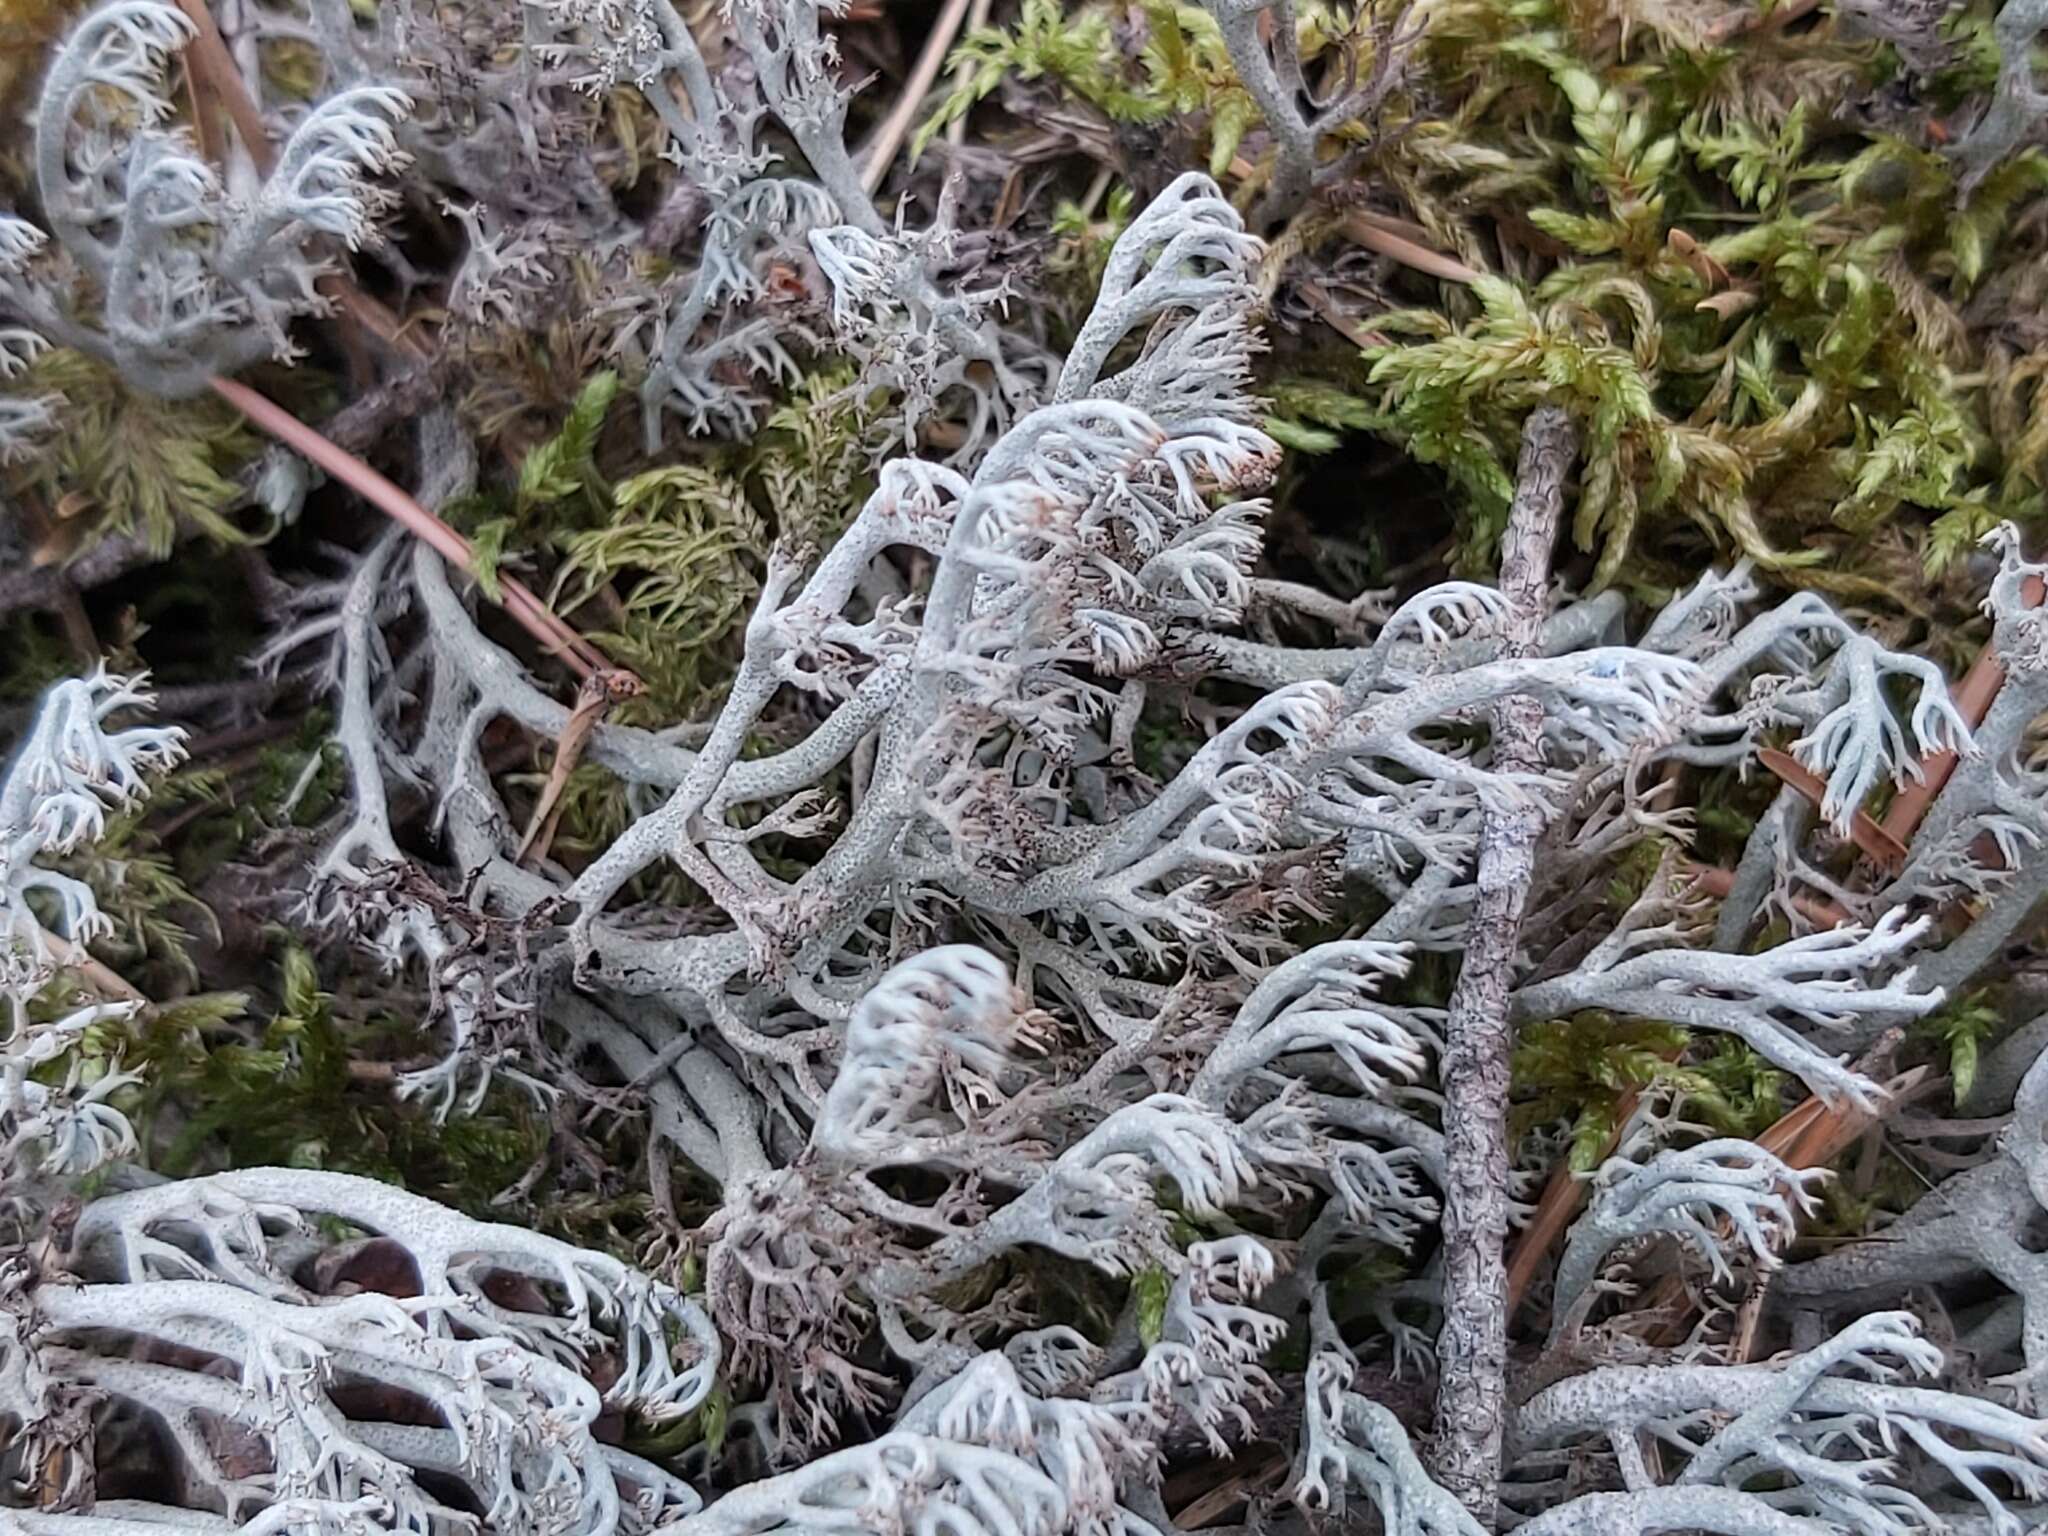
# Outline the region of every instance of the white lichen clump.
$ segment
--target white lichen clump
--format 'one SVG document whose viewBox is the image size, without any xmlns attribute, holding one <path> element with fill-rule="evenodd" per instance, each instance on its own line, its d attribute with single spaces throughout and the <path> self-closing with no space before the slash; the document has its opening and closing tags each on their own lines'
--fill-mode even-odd
<svg viewBox="0 0 2048 1536">
<path fill-rule="evenodd" d="M 809 0 L 733 0 L 740 65 L 714 72 L 668 0 L 532 4 L 474 88 L 475 142 L 374 72 L 402 67 L 381 32 L 323 17 L 337 89 L 298 114 L 270 172 L 232 194 L 167 121 L 166 71 L 190 27 L 154 0 L 93 10 L 57 54 L 35 123 L 42 229 L 0 217 L 0 296 L 39 336 L 101 357 L 161 395 L 290 351 L 289 324 L 323 306 L 324 251 L 373 241 L 407 155 L 431 164 L 469 248 L 454 300 L 475 318 L 512 312 L 550 273 L 533 189 L 494 175 L 539 92 L 638 90 L 704 210 L 696 261 L 619 322 L 617 353 L 637 365 L 650 449 L 667 423 L 748 432 L 793 342 L 756 304 L 764 252 L 807 251 L 862 384 L 898 403 L 866 498 L 827 549 L 775 549 L 724 701 L 689 733 L 596 724 L 585 758 L 620 787 L 626 827 L 576 869 L 527 847 L 483 744 L 504 723 L 559 740 L 570 710 L 478 622 L 470 586 L 427 544 L 383 536 L 270 653 L 326 658 L 348 791 L 304 891 L 306 924 L 424 982 L 442 1054 L 397 1085 L 446 1119 L 508 1083 L 539 1101 L 643 1109 L 658 1221 L 678 1177 L 712 1192 L 712 1218 L 632 1265 L 347 1174 L 262 1167 L 168 1182 L 135 1167 L 119 1066 L 83 1070 L 79 1042 L 135 1003 L 79 1004 L 61 979 L 102 923 L 92 890 L 54 866 L 180 759 L 179 732 L 124 722 L 143 685 L 102 674 L 51 689 L 0 787 L 0 1164 L 15 1225 L 49 1233 L 0 1257 L 0 1533 L 475 1531 L 696 1536 L 1152 1536 L 1172 1529 L 1163 1472 L 1172 1459 L 1282 1445 L 1292 1473 L 1256 1499 L 1245 1528 L 1299 1530 L 1368 1505 L 1389 1536 L 1702 1530 L 1744 1536 L 2024 1531 L 2048 1519 L 2048 1423 L 2033 1416 L 2047 1351 L 2048 1066 L 2007 1062 L 1998 1135 L 1879 1239 L 1784 1263 L 1819 1177 L 1646 1094 L 1554 1267 L 1548 1345 L 1507 1408 L 1498 1519 L 1481 1520 L 1431 1473 L 1409 1376 L 1429 1377 L 1442 1324 L 1446 1011 L 1416 981 L 1473 942 L 1486 828 L 1511 817 L 1542 838 L 1520 861 L 1528 911 L 1499 983 L 1513 1025 L 1602 1013 L 1729 1037 L 1845 1115 L 1882 1108 L 1870 1045 L 1940 1007 L 2012 938 L 2048 889 L 2048 769 L 2026 750 L 2048 683 L 2017 536 L 2001 530 L 1990 607 L 2009 685 L 1974 733 L 1930 662 L 1885 647 L 1810 594 L 1769 606 L 1747 565 L 1705 576 L 1630 638 L 1623 603 L 1444 582 L 1391 607 L 1343 600 L 1352 643 L 1309 649 L 1273 639 L 1335 600 L 1260 574 L 1277 447 L 1250 390 L 1264 246 L 1207 176 L 1179 176 L 1129 223 L 1063 360 L 1009 320 L 1004 292 L 958 273 L 948 208 L 923 232 L 882 221 L 850 156 L 827 13 Z M 1588 919 L 1621 853 L 1676 826 L 1652 788 L 1667 767 L 1751 768 L 1771 731 L 1822 785 L 1815 808 L 1790 789 L 1756 831 L 1713 923 L 1667 859 L 1618 921 Z M 1215 5 L 1227 44 L 1279 137 L 1273 198 L 1301 201 L 1323 136 L 1365 109 L 1373 83 L 1314 104 L 1243 5 Z M 1913 781 L 1936 751 L 1961 758 L 1909 858 L 1860 896 L 1824 867 L 1874 786 Z M 438 507 L 475 488 L 474 441 L 445 404 L 420 420 L 420 501 Z M 1677 1339 L 1611 1303 L 1648 1256 L 1717 1303 Z M 167 1474 L 146 1498 L 95 1491 L 96 1448 L 146 1434 Z M 1736 1293 L 1797 1347 L 1752 1361 L 1719 1314 Z M 969 427 L 946 458 L 905 450 L 944 401 Z M 1971 1285 L 1968 1326 L 1937 1342 L 1931 1286 Z M 0 413 L 0 456 L 46 422 L 19 399 Z M 625 1447 L 688 1420 L 696 1434 L 667 1458 Z M 1487 1197 L 1505 1225 L 1532 1193 L 1522 1170 Z M 759 129 L 772 118 L 805 161 L 782 175 Z M 1178 748 L 1146 739 L 1163 705 L 1193 722 Z M 0 375 L 42 342 L 1 329 Z M 394 825 L 400 786 L 431 809 Z M 1849 910 L 1815 931 L 1810 896 Z"/>
</svg>

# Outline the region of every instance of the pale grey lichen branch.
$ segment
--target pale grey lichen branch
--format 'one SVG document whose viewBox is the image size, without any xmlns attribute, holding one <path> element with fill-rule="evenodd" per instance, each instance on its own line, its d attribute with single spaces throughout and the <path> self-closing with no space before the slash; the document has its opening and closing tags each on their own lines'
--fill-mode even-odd
<svg viewBox="0 0 2048 1536">
<path fill-rule="evenodd" d="M 520 792 L 485 751 L 506 730 L 559 739 L 570 708 L 479 627 L 470 594 L 431 550 L 375 546 L 301 636 L 331 642 L 351 806 L 326 828 L 325 903 L 394 963 L 425 968 L 448 1057 L 416 1082 L 449 1114 L 476 1104 L 494 1076 L 644 1115 L 650 1170 L 686 1166 L 716 1212 L 696 1233 L 663 1232 L 662 1263 L 702 1259 L 704 1317 L 725 1336 L 727 1378 L 772 1455 L 827 1455 L 785 1480 L 741 1484 L 698 1517 L 749 1530 L 870 1522 L 856 1487 L 901 1493 L 919 1518 L 1065 1527 L 1157 1516 L 1153 1452 L 1050 1469 L 1016 1447 L 1103 1421 L 1043 1416 L 1026 1398 L 1099 1409 L 1145 1444 L 1192 1454 L 1243 1445 L 1287 1395 L 1274 1341 L 1305 1321 L 1315 1352 L 1362 1374 L 1415 1363 L 1455 1300 L 1427 1237 L 1456 1174 L 1446 1143 L 1441 1009 L 1416 1001 L 1420 956 L 1471 953 L 1482 912 L 1471 871 L 1488 820 L 1552 825 L 1521 874 L 1534 917 L 1497 968 L 1512 1023 L 1606 1011 L 1736 1034 L 1832 1097 L 1875 1092 L 1836 1059 L 1940 996 L 1914 978 L 1930 931 L 1906 910 L 1750 954 L 1707 949 L 1701 898 L 1673 890 L 1674 850 L 1646 895 L 1617 920 L 1604 898 L 1615 857 L 1686 830 L 1642 789 L 1670 761 L 1743 768 L 1782 729 L 1840 786 L 1836 815 L 1933 746 L 1966 745 L 1938 679 L 1809 597 L 1762 612 L 1752 572 L 1707 577 L 1629 643 L 1622 604 L 1448 582 L 1394 603 L 1344 604 L 1344 645 L 1299 652 L 1258 634 L 1265 489 L 1279 461 L 1249 388 L 1258 246 L 1206 178 L 1177 182 L 1111 253 L 1111 277 L 1049 404 L 1022 412 L 958 465 L 891 457 L 830 549 L 772 551 L 721 708 L 682 731 L 596 726 L 584 760 L 614 780 L 628 824 L 584 863 L 519 860 Z M 1620 1174 L 1566 1262 L 1565 1293 L 1616 1235 L 1703 1230 L 1724 1211 L 1756 1250 L 1777 1243 L 1776 1170 L 1708 1147 Z M 910 335 L 936 366 L 967 356 L 915 295 L 923 238 L 844 216 L 815 242 L 841 290 L 848 334 L 884 350 Z M 1413 1482 L 1407 1408 L 1354 1409 L 1319 1376 L 1312 1421 L 1370 1451 L 1371 1466 L 1322 1447 L 1320 1485 L 1386 1483 L 1408 1526 L 1462 1532 L 1457 1501 Z M 1588 1520 L 1668 1519 L 1641 1446 L 1650 1421 L 1565 1436 L 1592 1476 Z M 422 418 L 420 500 L 436 507 L 474 483 L 473 445 L 452 411 Z M 1047 1317 L 1031 1277 L 1063 1273 L 1126 1302 L 1099 1336 Z M 1074 1476 L 1116 1498 L 998 1508 L 962 1491 L 968 1463 L 1028 1488 Z M 1732 1472 L 1703 1494 L 1703 1522 L 1816 1518 Z M 1353 931 L 1302 953 L 1299 920 L 1329 921 L 1348 862 L 1368 887 Z M 254 1293 L 290 1301 L 244 1239 L 206 1249 Z M 1934 1390 L 1953 1444 L 2012 1426 L 1968 1418 L 1974 1397 Z M 499 1331 L 570 1350 L 581 1324 L 509 1318 Z M 1540 722 L 1520 752 L 1483 726 L 1516 700 Z M 1774 1449 L 1771 1475 L 1796 1488 L 1837 1475 Z M 1558 1487 L 1516 1476 L 1506 1492 L 1515 1512 L 1559 1502 Z M 1336 1271 L 1394 1262 L 1410 1269 L 1347 1297 Z M 1183 706 L 1193 726 L 1141 753 L 1140 728 Z M 190 1258 L 142 1243 L 151 1273 L 176 1282 Z M 1681 1127 L 1667 1117 L 1637 1128 L 1648 1158 Z M 2024 700 L 2022 621 L 2000 619 Z M 783 107 L 834 81 L 772 80 Z M 451 1458 L 448 1443 L 408 1438 L 401 1458 Z M 1509 1165 L 1496 1192 L 1512 1214 L 1522 1171 Z M 403 782 L 429 809 L 404 825 Z M 739 1464 L 700 1449 L 691 1468 Z"/>
<path fill-rule="evenodd" d="M 2048 5 L 2039 0 L 2005 0 L 1992 26 L 2000 64 L 1991 97 L 1981 116 L 1951 151 L 1963 168 L 1961 187 L 1966 192 L 2037 135 L 2044 117 L 2048 117 L 2048 92 L 2042 91 L 2034 58 L 2041 34 L 2048 29 Z"/>
<path fill-rule="evenodd" d="M 1956 1393 L 1896 1384 L 1898 1377 L 1939 1371 L 1944 1360 L 1907 1314 L 1878 1314 L 1784 1362 L 1753 1366 L 1603 1366 L 1544 1389 L 1512 1414 L 1509 1445 L 1514 1471 L 1504 1493 L 1511 1509 L 1527 1489 L 1556 1490 L 1558 1483 L 1538 1481 L 1543 1464 L 1584 1458 L 1605 1439 L 1627 1487 L 1558 1497 L 1513 1527 L 1521 1531 L 1616 1533 L 1706 1531 L 1735 1536 L 1812 1536 L 1845 1530 L 1877 1536 L 1944 1527 L 1935 1489 L 1951 1479 L 1998 1529 L 2020 1530 L 2022 1522 L 1993 1483 L 2005 1480 L 2026 1499 L 2036 1498 L 2048 1470 L 2044 1425 Z M 1390 1534 L 1473 1536 L 1486 1528 L 1426 1474 L 1398 1417 L 1352 1390 L 1356 1367 L 1341 1352 L 1324 1351 L 1309 1364 L 1303 1454 L 1296 1467 L 1295 1497 L 1311 1510 L 1338 1509 L 1349 1492 L 1367 1494 Z M 1643 1453 L 1641 1436 L 1656 1442 L 1660 1475 Z"/>
<path fill-rule="evenodd" d="M 1814 1091 L 1831 1100 L 1874 1110 L 1881 1098 L 1879 1087 L 1844 1064 L 1838 1051 L 1807 1037 L 1812 1028 L 1843 1053 L 1861 1043 L 1860 1021 L 1923 1016 L 1941 1005 L 1943 992 L 1916 986 L 1916 968 L 1909 963 L 1878 986 L 1868 978 L 1893 966 L 1930 929 L 1928 918 L 1910 920 L 1895 909 L 1868 929 L 1849 926 L 1804 936 L 1751 956 L 1678 948 L 1660 948 L 1520 989 L 1514 1002 L 1518 1018 L 1532 1019 L 1598 1008 L 1735 1034 L 1772 1063 L 1801 1077 Z"/>
<path fill-rule="evenodd" d="M 487 1225 L 372 1180 L 311 1170 L 260 1169 L 138 1189 L 88 1204 L 73 1231 L 68 1273 L 33 1279 L 22 1264 L 0 1270 L 0 1302 L 14 1326 L 0 1337 L 0 1414 L 42 1466 L 77 1468 L 63 1432 L 65 1393 L 90 1392 L 109 1415 L 161 1424 L 178 1472 L 147 1501 L 119 1500 L 118 1520 L 199 1529 L 221 1520 L 252 1530 L 313 1528 L 353 1512 L 374 1512 L 376 1529 L 441 1536 L 475 1517 L 443 1502 L 450 1490 L 496 1528 L 586 1536 L 645 1531 L 696 1511 L 702 1501 L 681 1481 L 599 1439 L 598 1420 L 611 1407 L 657 1423 L 692 1410 L 709 1394 L 720 1360 L 718 1337 L 698 1310 L 669 1288 L 613 1260 L 519 1228 Z M 364 1292 L 347 1277 L 379 1248 L 409 1271 L 410 1282 Z M 42 1516 L 43 1536 L 97 1536 L 117 1511 L 104 1502 L 99 1512 Z M 366 1387 L 414 1404 L 426 1425 L 384 1420 Z M 591 1378 L 600 1353 L 611 1369 L 602 1390 Z"/>
<path fill-rule="evenodd" d="M 1597 1189 L 1587 1210 L 1573 1226 L 1554 1284 L 1551 1340 L 1554 1347 L 1574 1321 L 1610 1251 L 1619 1244 L 1655 1234 L 1670 1234 L 1693 1245 L 1708 1261 L 1718 1281 L 1733 1278 L 1723 1247 L 1745 1249 L 1751 1261 L 1766 1272 L 1776 1267 L 1801 1215 L 1811 1215 L 1818 1205 L 1811 1189 L 1826 1178 L 1824 1170 L 1792 1169 L 1778 1157 L 1746 1140 L 1724 1139 L 1662 1152 L 1644 1165 L 1613 1159 L 1596 1174 Z M 1708 1223 L 1717 1221 L 1728 1226 L 1725 1236 Z"/>
<path fill-rule="evenodd" d="M 1999 1484 L 2032 1501 L 2048 1486 L 2048 1425 L 1959 1392 L 1896 1384 L 1901 1376 L 1930 1374 L 1943 1366 L 1943 1354 L 1921 1337 L 1917 1318 L 1894 1313 L 1871 1315 L 1814 1347 L 1769 1365 L 1603 1366 L 1545 1389 L 1517 1411 L 1511 1423 L 1510 1452 L 1526 1465 L 1562 1455 L 1574 1441 L 1601 1435 L 1618 1444 L 1643 1432 L 1685 1460 L 1674 1481 L 1687 1489 L 1740 1488 L 1763 1475 L 1788 1479 L 1768 1503 L 1782 1513 L 1871 1533 L 1941 1526 L 1929 1501 L 1952 1485 L 2000 1525 L 2020 1529 Z"/>
<path fill-rule="evenodd" d="M 164 78 L 171 56 L 190 42 L 193 26 L 175 7 L 158 0 L 112 0 L 85 14 L 55 54 L 36 111 L 34 158 L 39 199 L 57 245 L 51 250 L 24 221 L 0 213 L 0 307 L 51 341 L 107 360 L 133 385 L 160 395 L 183 398 L 264 357 L 290 362 L 298 353 L 288 328 L 297 316 L 326 314 L 331 304 L 315 283 L 334 267 L 320 252 L 324 241 L 354 249 L 371 238 L 391 199 L 376 179 L 404 168 L 395 128 L 410 108 L 410 97 L 389 86 L 367 85 L 330 96 L 301 118 L 253 198 L 233 198 L 183 134 L 161 127 L 170 117 Z"/>
<path fill-rule="evenodd" d="M 700 1310 L 670 1286 L 635 1272 L 617 1260 L 516 1226 L 480 1222 L 374 1180 L 314 1170 L 254 1169 L 133 1191 L 96 1202 L 79 1219 L 74 1242 L 103 1271 L 129 1285 L 189 1276 L 228 1280 L 264 1294 L 304 1300 L 286 1256 L 325 1217 L 396 1244 L 415 1268 L 423 1296 L 453 1298 L 515 1343 L 546 1354 L 611 1346 L 619 1373 L 605 1397 L 661 1419 L 689 1411 L 711 1390 L 719 1360 L 719 1340 Z M 510 1308 L 492 1299 L 483 1282 L 493 1274 L 515 1275 L 561 1291 L 562 1315 Z M 422 1324 L 436 1336 L 452 1330 L 433 1314 Z"/>
<path fill-rule="evenodd" d="M 1411 21 L 1406 6 L 1393 5 L 1383 14 L 1376 4 L 1363 8 L 1360 47 L 1344 50 L 1342 75 L 1335 89 L 1319 100 L 1306 79 L 1298 44 L 1296 10 L 1289 0 L 1206 0 L 1206 7 L 1220 29 L 1241 83 L 1256 103 L 1273 142 L 1274 163 L 1260 213 L 1264 224 L 1279 223 L 1297 214 L 1318 182 L 1333 181 L 1344 160 L 1325 166 L 1320 155 L 1325 138 L 1374 114 L 1404 82 L 1408 60 L 1422 39 L 1425 20 Z M 1367 53 L 1367 72 L 1359 78 L 1357 53 Z"/>
<path fill-rule="evenodd" d="M 101 667 L 88 677 L 61 682 L 45 693 L 32 725 L 0 781 L 0 943 L 6 946 L 1 976 L 12 995 L 25 995 L 17 967 L 45 964 L 50 958 L 40 925 L 28 904 L 30 893 L 42 893 L 55 901 L 53 932 L 81 947 L 111 928 L 87 884 L 37 863 L 99 838 L 109 809 L 128 810 L 145 797 L 151 780 L 183 760 L 185 733 L 177 727 L 116 726 L 115 716 L 150 704 L 146 675 L 122 678 Z"/>
</svg>

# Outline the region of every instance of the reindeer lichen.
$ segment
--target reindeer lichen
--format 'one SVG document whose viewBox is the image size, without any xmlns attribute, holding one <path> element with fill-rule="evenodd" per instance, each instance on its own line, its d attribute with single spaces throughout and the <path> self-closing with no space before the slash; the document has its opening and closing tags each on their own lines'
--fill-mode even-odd
<svg viewBox="0 0 2048 1536">
<path fill-rule="evenodd" d="M 1127 1536 L 1372 1524 L 1394 1536 L 2023 1532 L 2047 1520 L 2047 1023 L 2036 983 L 2048 876 L 2048 565 L 2039 560 L 2048 166 L 2028 121 L 2040 20 L 2031 4 L 1579 0 L 948 4 L 933 17 L 817 0 L 96 4 L 49 47 L 0 229 L 0 583 L 10 746 L 0 803 L 0 1533 Z"/>
</svg>

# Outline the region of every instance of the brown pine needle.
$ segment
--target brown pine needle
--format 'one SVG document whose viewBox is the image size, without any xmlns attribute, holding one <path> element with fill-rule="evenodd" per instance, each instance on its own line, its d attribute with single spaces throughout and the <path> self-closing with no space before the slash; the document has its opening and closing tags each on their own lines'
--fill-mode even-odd
<svg viewBox="0 0 2048 1536">
<path fill-rule="evenodd" d="M 1304 279 L 1297 282 L 1297 291 L 1303 299 L 1331 329 L 1362 350 L 1386 344 L 1387 338 L 1380 333 L 1362 329 L 1357 319 L 1344 313 L 1331 295 L 1316 282 Z"/>
<path fill-rule="evenodd" d="M 1364 212 L 1354 212 L 1345 216 L 1340 228 L 1344 236 L 1355 244 L 1389 257 L 1426 274 L 1445 280 L 1466 283 L 1476 282 L 1483 274 L 1456 258 L 1422 244 L 1402 226 L 1406 223 Z"/>
<path fill-rule="evenodd" d="M 23 908 L 23 914 L 34 928 L 35 938 L 60 967 L 74 973 L 101 997 L 110 1001 L 133 1003 L 146 1008 L 153 1006 L 151 999 L 109 966 L 92 955 L 82 946 L 44 928 Z"/>
<path fill-rule="evenodd" d="M 276 148 L 270 138 L 257 105 L 204 0 L 174 0 L 181 12 L 192 24 L 196 32 L 184 55 L 195 96 L 210 95 L 226 112 L 259 173 L 268 176 L 276 161 Z M 316 280 L 315 288 L 347 317 L 391 347 L 422 362 L 432 355 L 432 347 L 379 301 L 366 294 L 343 274 L 329 273 Z"/>
<path fill-rule="evenodd" d="M 1851 920 L 1849 914 L 1833 901 L 1796 894 L 1791 901 L 1802 916 L 1818 928 L 1825 929 L 1836 927 Z M 1735 877 L 1733 871 L 1715 866 L 1687 865 L 1688 872 L 1699 889 L 1716 898 L 1725 898 L 1733 892 Z"/>
<path fill-rule="evenodd" d="M 587 675 L 580 684 L 576 703 L 558 741 L 552 765 L 514 858 L 516 863 L 532 867 L 545 859 L 560 819 L 563 793 L 594 729 L 610 704 L 642 692 L 644 685 L 631 673 L 608 668 Z"/>
<path fill-rule="evenodd" d="M 1506 1304 L 1511 1323 L 1545 1259 L 1572 1223 L 1586 1196 L 1586 1184 L 1574 1176 L 1568 1160 L 1560 1160 L 1550 1175 L 1533 1216 L 1518 1237 L 1508 1267 Z M 1617 1124 L 1624 1124 L 1635 1108 L 1636 1096 L 1631 1093 L 1617 1104 Z M 1615 1141 L 1611 1137 L 1606 1155 L 1610 1155 Z"/>
<path fill-rule="evenodd" d="M 264 431 L 314 463 L 419 537 L 451 564 L 474 577 L 476 569 L 468 540 L 393 482 L 255 390 L 233 380 L 213 378 L 211 388 Z M 582 678 L 613 670 L 602 654 L 513 577 L 499 577 L 502 605 L 549 653 L 559 657 Z"/>
<path fill-rule="evenodd" d="M 1946 784 L 1959 760 L 1953 752 L 1931 753 L 1922 763 L 1922 777 L 1903 788 L 1889 805 L 1881 827 L 1902 845 L 1908 843 L 1932 804 Z M 1951 695 L 1956 708 L 1973 730 L 1983 722 L 2004 683 L 2005 673 L 1988 641 Z M 2039 607 L 2048 595 L 2048 589 L 2039 578 L 2028 578 L 2022 586 L 2022 601 L 2029 607 Z"/>
<path fill-rule="evenodd" d="M 1865 812 L 1857 810 L 1852 819 L 1849 836 L 1857 847 L 1888 869 L 1895 870 L 1904 865 L 1908 851 L 1904 842 L 1886 830 Z M 1826 793 L 1826 783 L 1788 754 L 1775 749 L 1765 748 L 1758 751 L 1758 760 L 1765 768 L 1809 799 L 1817 808 L 1823 805 Z"/>
<path fill-rule="evenodd" d="M 1831 1105 L 1816 1095 L 1800 1102 L 1754 1139 L 1756 1145 L 1774 1154 L 1794 1170 L 1825 1167 L 1872 1128 L 1878 1118 L 1849 1104 Z M 1884 1070 L 1879 1064 L 1896 1052 L 1901 1035 L 1894 1030 L 1878 1040 L 1856 1063 L 1858 1070 Z M 1894 1100 L 1908 1095 L 1930 1075 L 1932 1069 L 1922 1065 L 1891 1077 L 1885 1084 L 1885 1093 Z M 1684 1301 L 1684 1283 L 1675 1276 L 1663 1283 L 1653 1307 L 1675 1308 Z M 1743 1338 L 1740 1319 L 1734 1345 L 1746 1351 L 1753 1347 L 1753 1337 Z M 1681 1335 L 1674 1329 L 1665 1340 L 1673 1343 Z M 1718 1227 L 1724 1234 L 1729 1230 L 1725 1221 Z"/>
<path fill-rule="evenodd" d="M 192 24 L 196 32 L 184 55 L 196 88 L 203 85 L 227 112 L 258 171 L 267 177 L 277 156 L 256 106 L 204 0 L 175 0 L 177 7 Z"/>
<path fill-rule="evenodd" d="M 967 16 L 970 0 L 947 0 L 929 35 L 892 110 L 877 133 L 861 175 L 863 190 L 872 195 L 882 184 L 925 99 L 938 77 Z"/>
</svg>

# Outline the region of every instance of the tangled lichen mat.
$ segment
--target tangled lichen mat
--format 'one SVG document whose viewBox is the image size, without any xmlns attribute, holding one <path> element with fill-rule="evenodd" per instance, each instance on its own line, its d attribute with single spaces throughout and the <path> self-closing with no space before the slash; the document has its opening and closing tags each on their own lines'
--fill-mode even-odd
<svg viewBox="0 0 2048 1536">
<path fill-rule="evenodd" d="M 0 1536 L 2030 1536 L 2048 1522 L 2048 2 L 1952 0 L 0 0 Z"/>
</svg>

